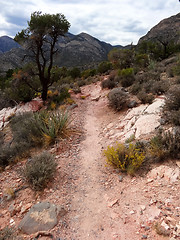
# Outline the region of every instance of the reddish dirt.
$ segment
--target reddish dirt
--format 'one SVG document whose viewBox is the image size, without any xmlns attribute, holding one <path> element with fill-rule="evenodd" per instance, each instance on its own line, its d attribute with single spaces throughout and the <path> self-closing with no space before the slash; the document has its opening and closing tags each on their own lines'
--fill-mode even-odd
<svg viewBox="0 0 180 240">
<path fill-rule="evenodd" d="M 105 137 L 103 130 L 109 123 L 116 121 L 122 117 L 125 113 L 115 113 L 107 105 L 107 90 L 101 90 L 100 83 L 96 83 L 88 86 L 82 87 L 82 96 L 88 96 L 84 99 L 77 95 L 73 96 L 78 106 L 72 111 L 74 130 L 75 130 L 70 139 L 58 142 L 50 151 L 55 154 L 58 162 L 58 171 L 54 182 L 40 195 L 36 195 L 29 188 L 19 191 L 17 196 L 14 200 L 6 201 L 1 205 L 0 224 L 3 227 L 9 224 L 10 219 L 13 218 L 16 227 L 25 213 L 17 212 L 14 216 L 10 217 L 9 206 L 13 203 L 16 207 L 22 203 L 24 207 L 29 203 L 35 204 L 38 201 L 48 201 L 63 206 L 68 213 L 61 217 L 56 227 L 50 231 L 53 235 L 54 239 L 69 240 L 107 240 L 111 239 L 126 240 L 138 240 L 142 239 L 157 240 L 171 239 L 162 235 L 158 235 L 155 230 L 155 223 L 170 217 L 177 223 L 179 222 L 180 207 L 179 192 L 180 192 L 179 179 L 174 184 L 162 179 L 149 181 L 145 173 L 141 176 L 131 177 L 123 174 L 117 170 L 107 165 L 102 151 L 113 141 Z M 18 187 L 24 185 L 23 181 L 19 177 L 17 170 L 23 163 L 11 167 L 6 171 L 1 174 L 0 181 L 1 185 L 0 192 L 0 197 L 4 195 L 8 187 Z M 31 236 L 22 235 L 24 239 L 32 239 Z M 39 237 L 39 239 L 51 239 L 47 237 Z"/>
</svg>

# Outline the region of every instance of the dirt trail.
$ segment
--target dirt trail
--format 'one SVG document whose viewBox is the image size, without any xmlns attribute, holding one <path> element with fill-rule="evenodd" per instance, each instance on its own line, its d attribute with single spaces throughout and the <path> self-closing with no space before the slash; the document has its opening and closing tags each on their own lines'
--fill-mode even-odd
<svg viewBox="0 0 180 240">
<path fill-rule="evenodd" d="M 22 210 L 40 201 L 46 201 L 65 207 L 65 213 L 61 216 L 55 228 L 51 230 L 54 239 L 61 240 L 137 240 L 143 239 L 154 240 L 163 240 L 172 239 L 162 235 L 158 235 L 154 227 L 156 222 L 169 224 L 171 232 L 176 231 L 180 228 L 180 202 L 179 198 L 180 186 L 180 179 L 172 183 L 168 177 L 162 174 L 158 176 L 148 176 L 145 172 L 142 176 L 131 177 L 110 166 L 106 166 L 103 150 L 109 145 L 118 139 L 107 136 L 107 131 L 114 132 L 116 126 L 121 123 L 121 119 L 126 115 L 126 111 L 118 113 L 113 112 L 108 106 L 107 101 L 107 96 L 108 90 L 101 90 L 100 82 L 97 83 L 82 87 L 82 95 L 73 95 L 78 107 L 72 110 L 72 114 L 74 118 L 73 126 L 76 131 L 70 138 L 62 140 L 51 148 L 50 151 L 55 154 L 58 163 L 57 172 L 54 180 L 46 190 L 40 195 L 34 196 L 34 192 L 29 188 L 20 191 L 17 197 L 12 201 L 7 202 L 2 206 L 3 211 L 0 215 L 0 224 L 4 227 L 9 225 L 10 219 L 17 226 L 25 214 Z M 16 188 L 23 183 L 20 178 L 17 170 L 21 168 L 21 162 L 14 167 L 9 168 L 0 175 L 0 201 L 3 193 L 10 187 Z M 10 206 L 20 210 L 13 216 L 10 215 Z M 172 161 L 164 165 L 172 167 L 174 166 Z M 33 239 L 25 235 L 23 239 Z M 116 131 L 122 131 L 117 126 Z M 44 240 L 49 238 L 40 237 Z M 85 99 L 80 97 L 86 95 Z M 157 164 L 153 166 L 156 168 Z"/>
<path fill-rule="evenodd" d="M 101 133 L 102 125 L 105 121 L 106 109 L 102 101 L 96 102 L 96 97 L 100 96 L 101 89 L 100 85 L 93 86 L 93 89 L 87 89 L 91 92 L 93 92 L 93 96 L 90 96 L 88 100 L 84 101 L 86 112 L 84 112 L 85 118 L 84 124 L 85 140 L 81 143 L 80 158 L 78 170 L 79 178 L 76 184 L 76 189 L 75 193 L 72 193 L 73 199 L 71 203 L 72 207 L 71 212 L 71 226 L 72 234 L 75 239 L 91 240 L 96 239 L 126 239 L 123 230 L 123 222 L 113 220 L 112 213 L 113 215 L 112 209 L 108 205 L 108 193 L 105 186 L 109 184 L 107 180 L 105 163 L 102 155 L 103 145 L 101 137 Z M 121 238 L 117 232 L 121 229 Z M 83 93 L 88 94 L 88 91 Z"/>
</svg>

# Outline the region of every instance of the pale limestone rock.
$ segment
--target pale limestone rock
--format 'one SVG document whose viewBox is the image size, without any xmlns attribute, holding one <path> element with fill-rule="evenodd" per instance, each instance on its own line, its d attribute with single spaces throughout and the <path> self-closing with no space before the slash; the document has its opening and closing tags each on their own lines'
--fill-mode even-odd
<svg viewBox="0 0 180 240">
<path fill-rule="evenodd" d="M 138 138 L 142 135 L 148 134 L 152 132 L 160 125 L 159 120 L 160 117 L 158 115 L 152 114 L 150 115 L 143 115 L 138 119 L 133 127 L 134 129 L 135 127 L 136 131 L 135 137 Z"/>
<path fill-rule="evenodd" d="M 148 106 L 148 104 L 143 104 L 139 106 L 130 110 L 125 117 L 124 120 L 129 120 L 133 118 L 134 116 L 138 116 L 142 114 L 143 114 L 143 113 Z"/>
<path fill-rule="evenodd" d="M 144 114 L 159 114 L 162 110 L 163 105 L 164 107 L 165 99 L 163 98 L 159 98 L 155 99 L 153 103 L 148 106 L 144 112 Z"/>
</svg>

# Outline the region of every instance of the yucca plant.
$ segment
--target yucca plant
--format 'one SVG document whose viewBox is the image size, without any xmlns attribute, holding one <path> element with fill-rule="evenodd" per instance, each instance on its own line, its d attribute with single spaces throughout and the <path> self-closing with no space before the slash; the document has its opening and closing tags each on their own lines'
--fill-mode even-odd
<svg viewBox="0 0 180 240">
<path fill-rule="evenodd" d="M 67 111 L 61 111 L 55 112 L 41 111 L 43 112 L 36 113 L 35 116 L 37 124 L 43 137 L 45 141 L 45 145 L 49 145 L 50 143 L 54 142 L 57 137 L 65 135 L 65 131 L 66 131 L 70 123 L 70 119 L 69 115 Z"/>
</svg>

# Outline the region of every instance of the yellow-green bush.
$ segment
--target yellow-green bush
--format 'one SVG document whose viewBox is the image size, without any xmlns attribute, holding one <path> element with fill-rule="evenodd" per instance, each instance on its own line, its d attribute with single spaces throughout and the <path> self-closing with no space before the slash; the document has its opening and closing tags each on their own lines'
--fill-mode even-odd
<svg viewBox="0 0 180 240">
<path fill-rule="evenodd" d="M 127 146 L 123 144 L 119 143 L 117 143 L 116 146 L 111 146 L 113 147 L 108 146 L 107 150 L 104 151 L 104 153 L 107 159 L 107 163 L 114 166 L 115 167 L 119 168 L 123 171 L 127 172 L 129 174 L 133 175 L 138 168 L 140 167 L 143 162 L 145 158 L 145 153 L 134 144 L 130 144 Z"/>
</svg>

